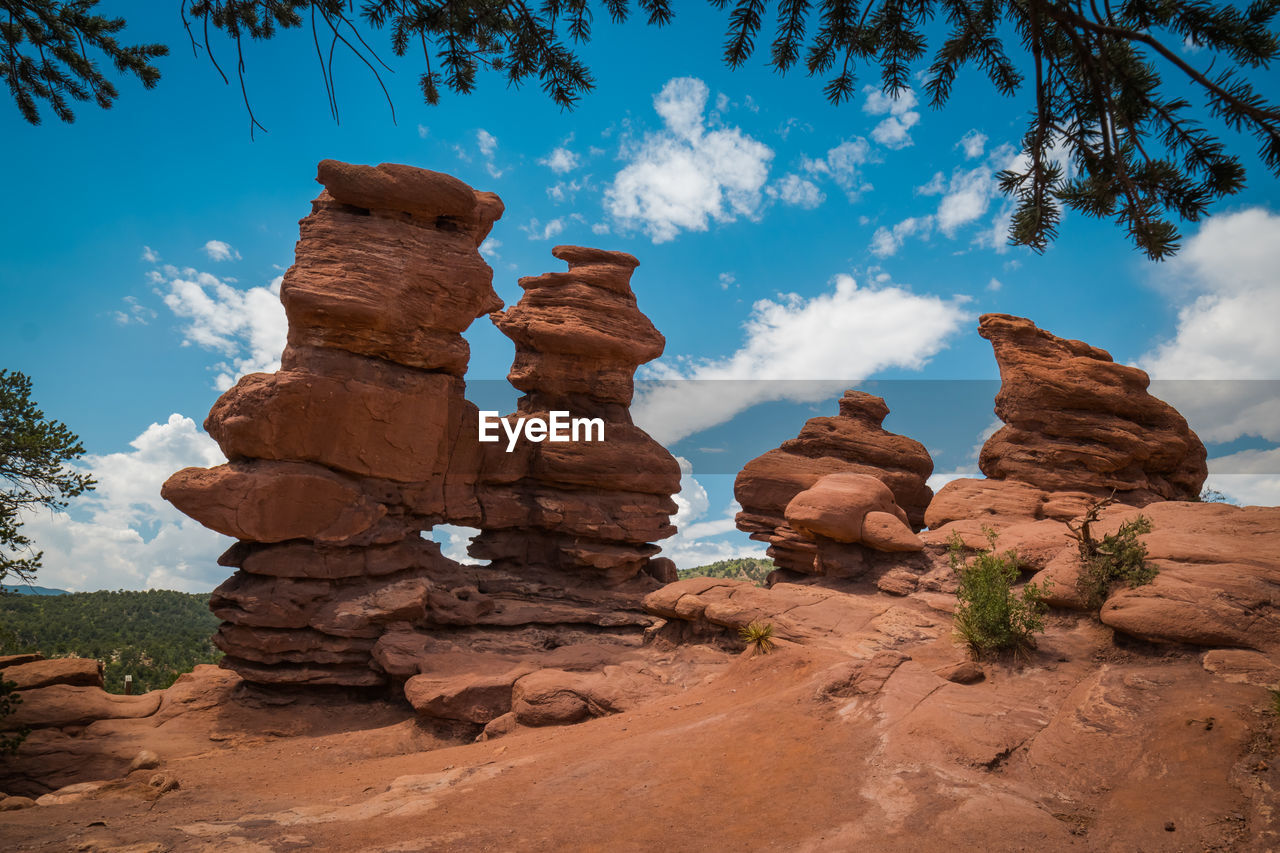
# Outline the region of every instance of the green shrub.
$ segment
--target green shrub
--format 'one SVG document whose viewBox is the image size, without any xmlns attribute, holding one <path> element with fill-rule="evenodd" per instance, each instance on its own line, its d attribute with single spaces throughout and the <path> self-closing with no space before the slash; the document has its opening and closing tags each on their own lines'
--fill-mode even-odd
<svg viewBox="0 0 1280 853">
<path fill-rule="evenodd" d="M 1146 562 L 1147 548 L 1137 537 L 1151 531 L 1151 525 L 1148 519 L 1140 515 L 1121 525 L 1116 534 L 1107 534 L 1099 542 L 1087 534 L 1087 526 L 1082 527 L 1084 534 L 1078 540 L 1081 568 L 1077 581 L 1077 590 L 1090 609 L 1099 610 L 1114 584 L 1123 583 L 1135 587 L 1151 583 L 1159 571 L 1155 566 Z"/>
<path fill-rule="evenodd" d="M 770 653 L 775 647 L 773 639 L 773 627 L 771 623 L 765 623 L 757 621 L 753 621 L 740 629 L 739 634 L 742 640 L 753 649 L 753 653 L 766 654 Z"/>
<path fill-rule="evenodd" d="M 1269 712 L 1276 717 L 1280 717 L 1280 686 L 1268 689 L 1270 701 Z"/>
<path fill-rule="evenodd" d="M 22 697 L 17 691 L 17 686 L 15 682 L 7 681 L 0 677 L 0 754 L 13 754 L 29 732 L 25 727 L 15 731 L 4 731 L 5 727 L 4 719 L 13 713 L 18 705 L 22 703 Z"/>
<path fill-rule="evenodd" d="M 1012 588 L 1019 577 L 1017 554 L 1012 550 L 997 554 L 995 531 L 986 530 L 990 548 L 980 552 L 966 566 L 964 545 L 958 534 L 952 534 L 949 555 L 952 567 L 959 577 L 958 601 L 954 616 L 957 631 L 976 657 L 1008 650 L 1019 652 L 1035 647 L 1034 635 L 1044 631 L 1043 617 L 1048 608 L 1043 599 L 1048 587 L 1027 582 L 1018 593 Z"/>
</svg>

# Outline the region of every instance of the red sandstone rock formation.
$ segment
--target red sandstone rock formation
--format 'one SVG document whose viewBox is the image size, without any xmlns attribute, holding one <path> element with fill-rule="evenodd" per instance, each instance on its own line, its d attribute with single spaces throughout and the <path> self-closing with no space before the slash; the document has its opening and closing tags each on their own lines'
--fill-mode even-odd
<svg viewBox="0 0 1280 853">
<path fill-rule="evenodd" d="M 215 638 L 227 665 L 250 682 L 371 686 L 432 670 L 444 694 L 420 680 L 408 694 L 423 713 L 441 715 L 467 704 L 445 699 L 452 687 L 443 670 L 463 672 L 487 653 L 527 658 L 507 670 L 533 673 L 543 665 L 532 659 L 546 647 L 596 642 L 604 651 L 635 647 L 653 618 L 642 612 L 640 598 L 674 573 L 668 561 L 653 561 L 654 541 L 670 535 L 680 470 L 668 452 L 631 423 L 629 408 L 635 367 L 659 355 L 665 341 L 638 309 L 628 282 L 637 260 L 620 253 L 570 247 L 554 249 L 571 270 L 522 280 L 527 296 L 494 322 L 518 344 L 510 380 L 524 393 L 517 416 L 537 417 L 556 409 L 605 422 L 604 442 L 537 443 L 521 440 L 515 450 L 478 441 L 478 411 L 464 396 L 468 347 L 461 334 L 474 319 L 502 308 L 478 248 L 502 209 L 501 201 L 445 175 L 396 165 L 369 167 L 323 161 L 317 178 L 325 187 L 302 225 L 297 258 L 281 285 L 290 330 L 280 372 L 245 376 L 215 403 L 205 427 L 231 461 L 212 469 L 184 469 L 164 484 L 163 496 L 206 526 L 240 540 L 219 561 L 240 570 L 216 590 L 210 606 L 224 622 Z M 471 550 L 490 566 L 462 566 L 420 535 L 438 523 L 470 525 L 485 529 Z M 596 626 L 600 636 L 585 636 L 583 626 Z"/>
<path fill-rule="evenodd" d="M 302 225 L 295 263 L 284 277 L 280 293 L 289 321 L 289 337 L 279 373 L 247 375 L 216 402 L 205 425 L 231 462 L 218 468 L 181 470 L 165 484 L 163 496 L 203 524 L 241 541 L 221 561 L 242 568 L 214 594 L 211 607 L 226 621 L 216 638 L 229 666 L 257 682 L 378 684 L 386 677 L 372 665 L 371 646 L 389 623 L 426 619 L 432 577 L 454 569 L 419 532 L 449 518 L 447 493 L 472 488 L 476 472 L 450 470 L 452 452 L 475 419 L 475 409 L 463 396 L 468 347 L 460 333 L 476 318 L 502 306 L 490 284 L 492 273 L 476 250 L 503 209 L 500 200 L 443 174 L 394 165 L 371 167 L 322 161 L 318 179 L 325 187 Z"/>
<path fill-rule="evenodd" d="M 1001 314 L 988 314 L 980 318 L 979 333 L 992 343 L 1002 380 L 994 411 L 1006 424 L 985 443 L 980 456 L 980 467 L 989 479 L 1020 481 L 1049 492 L 1082 491 L 1103 495 L 1115 491 L 1118 501 L 1139 506 L 1158 500 L 1196 499 L 1207 474 L 1205 448 L 1176 409 L 1148 394 L 1149 376 L 1138 368 L 1114 363 L 1107 352 L 1079 341 L 1062 339 L 1037 328 L 1030 320 Z"/>
<path fill-rule="evenodd" d="M 524 393 L 511 420 L 519 417 L 547 419 L 554 410 L 603 421 L 603 441 L 528 442 L 508 453 L 504 441 L 484 445 L 479 499 L 483 532 L 473 544 L 472 553 L 501 567 L 543 566 L 598 575 L 612 583 L 624 582 L 646 568 L 659 547 L 651 543 L 676 533 L 667 518 L 678 509 L 670 496 L 679 490 L 680 468 L 669 452 L 632 423 L 629 411 L 636 367 L 659 356 L 666 342 L 638 307 L 628 281 L 638 261 L 629 254 L 560 245 L 551 254 L 569 263 L 569 270 L 519 279 L 525 295 L 517 305 L 492 317 L 499 329 L 516 343 L 516 354 L 508 380 Z"/>
<path fill-rule="evenodd" d="M 1002 381 L 994 411 L 1006 424 L 983 445 L 979 465 L 990 480 L 959 479 L 941 488 L 927 509 L 925 542 L 941 546 L 957 533 L 970 548 L 986 547 L 986 529 L 998 531 L 1000 549 L 1016 548 L 1026 568 L 1043 569 L 1056 559 L 1062 565 L 1074 562 L 1066 523 L 1082 515 L 1091 504 L 1114 491 L 1117 503 L 1133 508 L 1164 500 L 1185 500 L 1197 497 L 1207 472 L 1204 447 L 1178 411 L 1147 393 L 1148 375 L 1136 368 L 1114 363 L 1107 352 L 1082 342 L 1062 339 L 1037 328 L 1030 320 L 990 313 L 980 318 L 979 333 L 992 342 Z M 1071 603 L 1073 588 L 1059 583 L 1049 595 L 1056 605 Z"/>
<path fill-rule="evenodd" d="M 881 425 L 889 410 L 881 398 L 851 389 L 839 400 L 840 415 L 809 419 L 797 437 L 747 463 L 735 481 L 735 496 L 742 507 L 736 525 L 757 540 L 771 543 L 769 553 L 781 567 L 803 573 L 849 575 L 864 571 L 862 558 L 868 546 L 876 550 L 919 550 L 911 531 L 921 529 L 932 492 L 925 483 L 932 471 L 932 461 L 926 449 L 917 441 L 885 431 Z M 886 497 L 897 513 L 864 494 L 862 498 L 846 495 L 852 503 L 841 509 L 838 480 L 825 481 L 829 475 L 868 475 L 884 484 Z M 810 499 L 824 506 L 823 515 L 834 517 L 846 514 L 839 526 L 856 525 L 859 534 L 853 539 L 842 533 L 833 537 L 830 525 L 797 529 L 790 519 Z M 872 545 L 861 534 L 866 513 L 886 513 L 903 527 L 890 532 L 885 519 L 879 519 L 887 548 Z M 804 498 L 791 509 L 798 496 L 815 489 L 822 480 L 827 485 Z M 818 542 L 828 541 L 821 555 Z M 839 543 L 861 543 L 850 547 L 839 547 Z"/>
</svg>

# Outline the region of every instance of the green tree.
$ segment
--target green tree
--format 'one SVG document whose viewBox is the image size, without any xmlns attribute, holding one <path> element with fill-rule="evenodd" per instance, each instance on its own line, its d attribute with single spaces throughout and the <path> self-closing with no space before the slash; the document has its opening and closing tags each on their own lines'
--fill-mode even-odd
<svg viewBox="0 0 1280 853">
<path fill-rule="evenodd" d="M 167 54 L 167 47 L 159 45 L 122 46 L 115 37 L 125 26 L 125 20 L 91 13 L 98 0 L 0 0 L 0 72 L 25 120 L 33 124 L 40 124 L 39 102 L 45 102 L 63 122 L 75 121 L 70 101 L 95 101 L 102 109 L 110 108 L 119 93 L 112 82 L 101 72 L 91 55 L 100 53 L 108 59 L 120 73 L 133 73 L 149 90 L 160 80 L 160 72 L 148 61 Z"/>
<path fill-rule="evenodd" d="M 1280 109 L 1257 90 L 1242 72 L 1267 67 L 1280 53 L 1280 40 L 1272 29 L 1280 0 L 1253 0 L 1246 6 L 1209 0 L 989 0 L 709 0 L 728 15 L 722 58 L 735 69 L 753 56 L 758 41 L 771 35 L 767 63 L 782 74 L 796 67 L 824 81 L 824 93 L 835 104 L 855 96 L 859 66 L 871 66 L 884 93 L 899 95 L 921 69 L 931 106 L 945 105 L 961 68 L 973 65 L 1005 97 L 1029 91 L 1022 161 L 999 175 L 1001 190 L 1018 201 L 1009 232 L 1010 242 L 1041 251 L 1055 238 L 1064 205 L 1091 217 L 1113 218 L 1147 256 L 1160 260 L 1178 251 L 1180 236 L 1173 219 L 1197 222 L 1214 202 L 1243 188 L 1246 170 L 1220 139 L 1187 113 L 1191 104 L 1176 91 L 1185 85 L 1201 94 L 1210 113 L 1230 129 L 1255 137 L 1265 166 L 1280 176 Z M 337 47 L 351 50 L 381 81 L 378 68 L 388 69 L 364 36 L 385 31 L 395 57 L 420 56 L 419 85 L 426 103 L 437 103 L 442 88 L 465 95 L 475 89 L 480 71 L 496 73 L 513 86 L 534 77 L 548 96 L 567 109 L 594 86 L 593 76 L 574 48 L 590 40 L 594 13 L 589 0 L 366 0 L 358 6 L 353 0 L 181 0 L 179 9 L 195 50 L 203 49 L 225 80 L 213 46 L 219 35 L 234 48 L 236 73 L 253 129 L 261 126 L 253 115 L 245 82 L 244 40 L 270 40 L 281 30 L 310 27 L 333 117 L 339 117 L 331 64 Z M 149 88 L 160 74 L 148 61 L 165 54 L 163 45 L 120 46 L 114 39 L 124 21 L 89 14 L 97 0 L 0 0 L 10 22 L 0 25 L 0 68 L 27 121 L 38 122 L 36 102 L 45 99 L 62 119 L 72 119 L 65 97 L 110 105 L 116 93 L 89 58 L 86 46 L 106 54 L 121 73 L 133 73 Z M 672 0 L 635 0 L 648 24 L 662 26 L 673 18 Z M 629 18 L 631 0 L 602 0 L 596 5 L 617 23 Z M 1188 59 L 1186 44 L 1199 51 Z"/>
<path fill-rule="evenodd" d="M 1017 553 L 1011 549 L 1000 554 L 996 549 L 997 535 L 993 530 L 985 529 L 990 546 L 966 562 L 966 548 L 958 533 L 953 533 L 949 545 L 949 562 L 959 581 L 954 621 L 958 633 L 976 658 L 1004 651 L 1023 652 L 1036 647 L 1035 635 L 1044 631 L 1044 616 L 1048 608 L 1044 600 L 1048 585 L 1024 584 L 1020 592 L 1013 591 L 1020 575 Z"/>
<path fill-rule="evenodd" d="M 0 488 L 0 582 L 11 574 L 28 583 L 40 567 L 42 553 L 35 551 L 29 538 L 21 534 L 21 511 L 42 507 L 55 511 L 65 508 L 66 500 L 93 489 L 95 480 L 64 465 L 85 453 L 78 437 L 60 422 L 47 420 L 30 398 L 31 380 L 22 373 L 0 370 Z"/>
</svg>

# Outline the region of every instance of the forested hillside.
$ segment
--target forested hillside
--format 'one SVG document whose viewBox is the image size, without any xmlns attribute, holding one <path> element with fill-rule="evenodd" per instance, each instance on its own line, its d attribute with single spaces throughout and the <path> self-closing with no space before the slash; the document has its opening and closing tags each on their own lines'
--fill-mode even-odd
<svg viewBox="0 0 1280 853">
<path fill-rule="evenodd" d="M 222 657 L 210 640 L 220 621 L 208 610 L 209 595 L 157 590 L 141 591 L 105 591 L 51 596 L 0 594 L 0 654 L 39 651 L 47 657 L 75 656 L 100 659 L 105 664 L 106 690 L 122 693 L 125 674 L 133 675 L 134 693 L 166 687 L 198 663 L 215 663 Z"/>
<path fill-rule="evenodd" d="M 761 586 L 768 574 L 777 568 L 772 560 L 760 558 L 734 558 L 690 569 L 679 570 L 679 579 L 694 577 L 711 577 L 750 580 Z"/>
</svg>

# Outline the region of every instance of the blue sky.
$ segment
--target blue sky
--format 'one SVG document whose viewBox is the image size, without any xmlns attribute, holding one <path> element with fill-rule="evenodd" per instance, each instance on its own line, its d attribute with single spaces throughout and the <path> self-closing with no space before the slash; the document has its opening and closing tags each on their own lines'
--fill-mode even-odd
<svg viewBox="0 0 1280 853">
<path fill-rule="evenodd" d="M 833 412 L 842 388 L 871 379 L 894 411 L 885 426 L 927 442 L 940 477 L 974 472 L 997 373 L 989 345 L 974 332 L 977 315 L 991 310 L 1027 316 L 1055 334 L 1086 340 L 1164 380 L 1218 380 L 1161 386 L 1211 446 L 1215 485 L 1244 502 L 1280 503 L 1280 406 L 1275 383 L 1222 380 L 1279 380 L 1280 182 L 1261 169 L 1249 139 L 1226 135 L 1249 169 L 1249 186 L 1202 225 L 1186 225 L 1183 256 L 1160 266 L 1144 260 L 1113 224 L 1067 215 L 1060 239 L 1042 256 L 1004 246 L 1005 204 L 991 178 L 1017 155 L 1027 96 L 1004 100 L 972 72 L 961 76 L 949 107 L 935 112 L 910 94 L 894 103 L 872 88 L 838 108 L 824 101 L 818 80 L 776 74 L 759 57 L 735 73 L 719 61 L 723 16 L 706 5 L 682 10 L 667 30 L 596 21 L 594 41 L 582 51 L 598 85 L 573 113 L 562 112 L 531 83 L 517 91 L 486 75 L 473 96 L 444 95 L 438 107 L 422 105 L 409 64 L 384 77 L 396 107 L 396 123 L 367 69 L 348 56 L 335 63 L 341 123 L 331 120 L 309 33 L 292 33 L 246 54 L 253 110 L 269 131 L 251 141 L 240 93 L 190 50 L 176 12 L 155 13 L 153 4 L 121 4 L 130 39 L 164 41 L 174 48 L 152 93 L 127 80 L 112 111 L 81 108 L 76 124 L 28 127 L 8 101 L 0 109 L 9 167 L 1 278 L 8 318 L 0 366 L 29 373 L 44 411 L 80 433 L 101 486 L 66 516 L 39 515 L 28 527 L 46 553 L 41 584 L 74 589 L 163 587 L 207 591 L 226 575 L 212 561 L 227 543 L 159 501 L 158 484 L 179 466 L 217 464 L 220 456 L 198 427 L 218 393 L 243 372 L 275 368 L 285 326 L 272 284 L 291 263 L 298 219 L 308 213 L 319 159 L 405 163 L 446 172 L 503 197 L 507 211 L 484 248 L 498 294 L 510 305 L 520 298 L 516 278 L 562 268 L 549 249 L 560 242 L 624 250 L 641 259 L 632 283 L 641 307 L 667 337 L 666 355 L 642 374 L 649 379 L 704 379 L 638 402 L 637 418 L 692 464 L 680 501 L 682 535 L 667 548 L 681 565 L 761 550 L 732 529 L 732 475 L 749 457 L 797 433 L 805 418 Z M 483 319 L 468 332 L 477 394 L 498 391 L 512 359 L 512 345 Z M 920 380 L 988 380 L 946 386 Z"/>
</svg>

